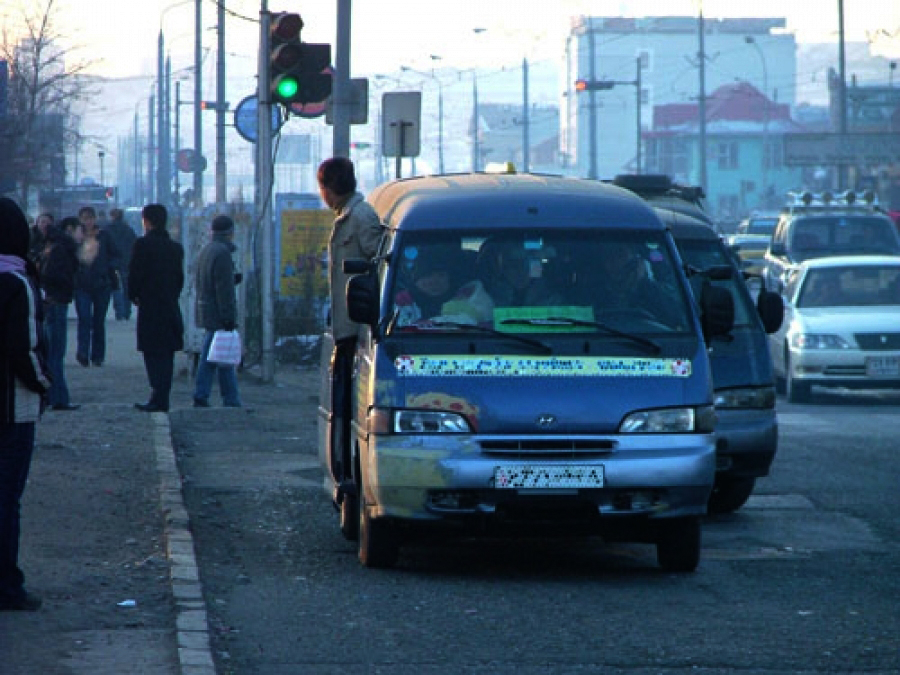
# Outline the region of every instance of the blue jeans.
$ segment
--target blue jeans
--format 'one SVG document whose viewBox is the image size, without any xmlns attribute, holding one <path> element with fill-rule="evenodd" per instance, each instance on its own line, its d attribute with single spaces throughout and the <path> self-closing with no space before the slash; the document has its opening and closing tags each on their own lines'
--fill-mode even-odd
<svg viewBox="0 0 900 675">
<path fill-rule="evenodd" d="M 77 354 L 80 359 L 90 361 L 97 365 L 101 364 L 105 360 L 106 342 L 105 322 L 110 302 L 110 288 L 90 290 L 75 290 L 75 305 L 78 318 L 77 335 Z"/>
<path fill-rule="evenodd" d="M 131 316 L 132 306 L 127 294 L 127 273 L 120 270 L 120 288 L 112 292 L 112 300 L 115 313 L 116 320 L 129 320 Z"/>
<path fill-rule="evenodd" d="M 24 576 L 18 565 L 18 560 L 20 533 L 20 506 L 30 467 L 35 438 L 35 422 L 0 424 L 0 598 L 18 599 L 24 595 Z"/>
<path fill-rule="evenodd" d="M 70 404 L 69 393 L 65 377 L 64 363 L 67 347 L 67 336 L 68 304 L 44 304 L 45 314 L 45 326 L 49 349 L 48 354 L 48 368 L 53 380 L 48 395 L 48 401 L 51 406 L 66 406 Z"/>
<path fill-rule="evenodd" d="M 207 330 L 204 337 L 202 351 L 197 370 L 193 397 L 195 401 L 208 402 L 211 392 L 214 374 L 218 371 L 218 379 L 224 407 L 240 407 L 241 403 L 239 395 L 236 371 L 235 366 L 225 366 L 208 362 L 207 358 L 215 331 Z"/>
</svg>

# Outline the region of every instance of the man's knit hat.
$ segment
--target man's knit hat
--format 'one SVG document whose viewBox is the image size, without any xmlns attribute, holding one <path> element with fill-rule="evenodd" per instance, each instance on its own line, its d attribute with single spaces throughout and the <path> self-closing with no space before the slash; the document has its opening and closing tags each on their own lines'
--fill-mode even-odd
<svg viewBox="0 0 900 675">
<path fill-rule="evenodd" d="M 212 221 L 211 228 L 214 233 L 229 233 L 234 231 L 234 222 L 228 215 L 217 215 Z"/>
</svg>

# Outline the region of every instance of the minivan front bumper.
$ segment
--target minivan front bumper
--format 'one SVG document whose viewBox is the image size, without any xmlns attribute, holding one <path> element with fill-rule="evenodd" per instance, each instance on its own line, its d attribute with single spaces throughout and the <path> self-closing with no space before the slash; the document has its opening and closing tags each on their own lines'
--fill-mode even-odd
<svg viewBox="0 0 900 675">
<path fill-rule="evenodd" d="M 488 440 L 514 440 L 507 437 L 437 434 L 427 436 L 371 435 L 361 451 L 360 461 L 367 504 L 372 516 L 414 521 L 436 521 L 474 516 L 481 518 L 512 511 L 528 512 L 518 508 L 536 504 L 565 513 L 567 505 L 589 505 L 595 515 L 606 517 L 629 516 L 660 518 L 705 515 L 715 472 L 715 446 L 712 434 L 619 435 L 597 439 L 597 452 L 584 452 L 591 439 L 579 438 L 579 451 L 567 453 L 486 452 L 483 446 L 493 446 Z M 533 466 L 550 467 L 602 467 L 602 485 L 507 488 L 497 486 L 496 477 L 505 470 L 514 471 Z"/>
</svg>

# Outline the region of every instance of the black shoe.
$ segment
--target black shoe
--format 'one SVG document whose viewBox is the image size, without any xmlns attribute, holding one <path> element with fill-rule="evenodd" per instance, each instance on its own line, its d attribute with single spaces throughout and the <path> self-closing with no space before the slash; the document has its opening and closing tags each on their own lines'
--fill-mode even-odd
<svg viewBox="0 0 900 675">
<path fill-rule="evenodd" d="M 51 410 L 58 411 L 71 411 L 78 410 L 81 406 L 77 404 L 73 404 L 59 404 L 51 406 Z"/>
<path fill-rule="evenodd" d="M 42 605 L 42 600 L 37 596 L 25 591 L 22 596 L 11 598 L 0 598 L 0 611 L 37 611 Z"/>
<path fill-rule="evenodd" d="M 94 361 L 93 360 L 92 365 L 96 367 L 100 367 L 103 365 L 103 361 L 101 361 L 97 360 L 99 361 Z"/>
<path fill-rule="evenodd" d="M 198 408 L 209 408 L 210 406 L 208 401 L 202 399 L 194 398 L 193 401 L 193 407 Z"/>
<path fill-rule="evenodd" d="M 144 412 L 168 412 L 168 408 L 164 408 L 153 403 L 149 403 L 143 404 L 139 403 L 135 403 L 134 406 L 137 409 Z"/>
<path fill-rule="evenodd" d="M 89 367 L 89 363 L 90 363 L 87 357 L 82 355 L 77 355 L 76 357 L 77 361 L 81 366 L 85 367 Z"/>
</svg>

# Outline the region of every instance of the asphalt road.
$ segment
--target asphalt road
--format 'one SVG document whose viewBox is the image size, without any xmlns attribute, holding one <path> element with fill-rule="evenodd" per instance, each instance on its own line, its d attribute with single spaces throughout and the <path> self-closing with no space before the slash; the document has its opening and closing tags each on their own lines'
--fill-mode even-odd
<svg viewBox="0 0 900 675">
<path fill-rule="evenodd" d="M 783 673 L 896 673 L 900 668 L 900 532 L 898 484 L 900 473 L 900 396 L 831 394 L 802 407 L 780 402 L 780 444 L 772 475 L 760 481 L 750 502 L 737 513 L 705 520 L 702 564 L 694 575 L 667 575 L 656 566 L 654 546 L 609 544 L 583 539 L 430 541 L 404 548 L 397 568 L 383 572 L 360 567 L 353 547 L 338 532 L 338 519 L 322 489 L 315 447 L 316 371 L 296 371 L 281 387 L 255 390 L 244 397 L 260 403 L 240 417 L 215 408 L 202 415 L 174 410 L 170 418 L 210 619 L 218 675 L 259 675 L 373 673 L 628 673 L 727 673 L 779 675 Z"/>
</svg>

